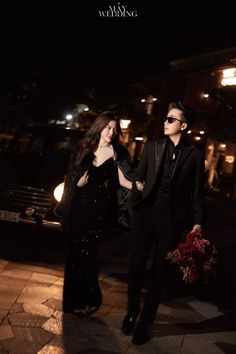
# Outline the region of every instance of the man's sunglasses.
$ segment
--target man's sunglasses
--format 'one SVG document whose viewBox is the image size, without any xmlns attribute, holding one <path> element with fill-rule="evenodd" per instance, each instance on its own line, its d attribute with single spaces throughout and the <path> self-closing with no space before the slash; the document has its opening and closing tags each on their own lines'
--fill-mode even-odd
<svg viewBox="0 0 236 354">
<path fill-rule="evenodd" d="M 163 122 L 166 122 L 166 119 L 170 125 L 171 124 L 175 122 L 176 121 L 184 122 L 182 120 L 172 117 L 170 117 L 166 116 L 168 117 L 163 117 Z"/>
</svg>

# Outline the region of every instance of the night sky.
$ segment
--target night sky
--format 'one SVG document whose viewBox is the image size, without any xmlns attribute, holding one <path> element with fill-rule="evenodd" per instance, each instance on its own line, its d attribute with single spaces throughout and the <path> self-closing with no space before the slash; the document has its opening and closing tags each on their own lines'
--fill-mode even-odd
<svg viewBox="0 0 236 354">
<path fill-rule="evenodd" d="M 14 89 L 23 82 L 37 77 L 44 94 L 54 107 L 55 111 L 61 111 L 63 104 L 67 110 L 74 103 L 79 92 L 93 86 L 104 95 L 114 95 L 132 82 L 137 81 L 144 75 L 155 73 L 167 69 L 169 61 L 229 47 L 236 46 L 236 25 L 232 11 L 228 11 L 224 2 L 225 9 L 214 7 L 207 9 L 205 3 L 198 2 L 197 5 L 189 2 L 178 4 L 166 3 L 161 5 L 156 3 L 155 9 L 149 2 L 137 5 L 136 1 L 119 2 L 131 10 L 137 10 L 137 18 L 99 18 L 98 9 L 108 9 L 109 4 L 117 6 L 117 1 L 99 2 L 98 6 L 87 0 L 85 4 L 68 2 L 61 5 L 56 4 L 50 8 L 45 6 L 40 2 L 27 6 L 28 16 L 22 3 L 15 7 L 2 12 L 2 18 L 7 21 L 1 24 L 1 46 L 0 87 L 1 93 Z"/>
</svg>

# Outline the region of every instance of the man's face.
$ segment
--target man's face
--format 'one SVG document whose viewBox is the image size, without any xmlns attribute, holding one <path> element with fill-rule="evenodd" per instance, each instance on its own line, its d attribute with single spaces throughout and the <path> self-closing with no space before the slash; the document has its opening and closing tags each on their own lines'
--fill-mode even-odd
<svg viewBox="0 0 236 354">
<path fill-rule="evenodd" d="M 168 113 L 164 122 L 164 134 L 170 136 L 182 134 L 183 131 L 187 128 L 187 124 L 184 120 L 182 113 L 182 111 L 176 108 L 172 108 Z"/>
</svg>

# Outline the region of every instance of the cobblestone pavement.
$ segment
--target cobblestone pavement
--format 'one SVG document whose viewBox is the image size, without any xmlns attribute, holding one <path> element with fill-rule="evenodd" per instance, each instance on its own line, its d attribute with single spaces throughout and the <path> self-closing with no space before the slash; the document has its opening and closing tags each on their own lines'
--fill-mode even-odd
<svg viewBox="0 0 236 354">
<path fill-rule="evenodd" d="M 71 314 L 62 314 L 63 260 L 62 254 L 58 250 L 58 263 L 53 263 L 26 260 L 22 261 L 2 257 L 0 261 L 0 354 L 36 353 L 41 354 L 77 354 L 113 354 L 118 353 L 134 354 L 138 353 L 159 354 L 218 354 L 222 353 L 229 354 L 236 353 L 236 333 L 235 306 L 227 306 L 225 299 L 214 298 L 212 289 L 209 293 L 186 287 L 179 283 L 170 283 L 167 287 L 168 291 L 163 295 L 163 300 L 160 306 L 156 320 L 151 329 L 152 338 L 150 342 L 141 346 L 135 346 L 131 344 L 131 336 L 126 336 L 121 333 L 120 326 L 126 310 L 127 274 L 127 261 L 129 246 L 129 233 L 122 233 L 106 241 L 100 251 L 101 266 L 100 281 L 103 293 L 103 305 L 91 318 L 82 320 Z M 228 227 L 227 234 L 234 231 Z"/>
</svg>

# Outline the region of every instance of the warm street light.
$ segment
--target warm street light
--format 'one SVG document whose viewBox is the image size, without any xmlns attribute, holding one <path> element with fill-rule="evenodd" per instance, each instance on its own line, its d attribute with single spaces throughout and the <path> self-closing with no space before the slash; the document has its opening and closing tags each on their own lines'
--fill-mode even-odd
<svg viewBox="0 0 236 354">
<path fill-rule="evenodd" d="M 234 66 L 233 68 L 229 68 L 222 71 L 223 77 L 221 81 L 221 85 L 224 86 L 231 86 L 236 85 L 236 69 Z"/>
<path fill-rule="evenodd" d="M 127 119 L 121 119 L 120 121 L 120 125 L 121 129 L 127 129 L 129 125 L 131 122 L 131 120 Z"/>
</svg>

